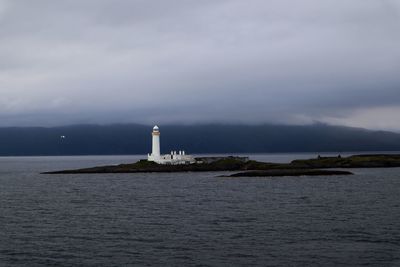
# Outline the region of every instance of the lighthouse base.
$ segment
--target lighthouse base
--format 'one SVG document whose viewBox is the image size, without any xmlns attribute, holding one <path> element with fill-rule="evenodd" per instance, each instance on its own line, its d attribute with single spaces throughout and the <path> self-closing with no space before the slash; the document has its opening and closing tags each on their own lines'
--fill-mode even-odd
<svg viewBox="0 0 400 267">
<path fill-rule="evenodd" d="M 190 155 L 172 153 L 170 154 L 161 155 L 159 156 L 155 156 L 151 154 L 148 154 L 148 161 L 152 161 L 158 163 L 158 164 L 169 165 L 178 165 L 191 164 L 196 163 L 196 161 L 194 157 Z"/>
</svg>

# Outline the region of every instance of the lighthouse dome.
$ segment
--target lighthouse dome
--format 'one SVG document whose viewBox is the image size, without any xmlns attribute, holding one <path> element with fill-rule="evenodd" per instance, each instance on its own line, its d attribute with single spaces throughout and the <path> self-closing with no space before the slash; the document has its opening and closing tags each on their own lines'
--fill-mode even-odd
<svg viewBox="0 0 400 267">
<path fill-rule="evenodd" d="M 153 131 L 159 131 L 159 128 L 156 124 L 153 128 Z"/>
</svg>

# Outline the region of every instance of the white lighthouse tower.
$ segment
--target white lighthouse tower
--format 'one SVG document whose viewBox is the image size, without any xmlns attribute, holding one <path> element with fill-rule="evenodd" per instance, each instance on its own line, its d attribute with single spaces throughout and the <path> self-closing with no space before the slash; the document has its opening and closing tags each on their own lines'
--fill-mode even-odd
<svg viewBox="0 0 400 267">
<path fill-rule="evenodd" d="M 152 156 L 155 160 L 160 158 L 161 157 L 160 150 L 160 135 L 159 128 L 156 124 L 153 128 L 152 135 L 152 152 L 151 154 Z"/>
<path fill-rule="evenodd" d="M 176 151 L 171 151 L 171 153 L 169 154 L 161 155 L 160 150 L 160 133 L 159 128 L 156 124 L 153 128 L 152 135 L 152 153 L 148 155 L 148 161 L 152 161 L 157 163 L 160 164 L 170 164 L 174 165 L 183 164 L 191 164 L 196 162 L 195 158 L 190 155 L 186 155 L 184 150 L 179 151 L 179 155 Z"/>
</svg>

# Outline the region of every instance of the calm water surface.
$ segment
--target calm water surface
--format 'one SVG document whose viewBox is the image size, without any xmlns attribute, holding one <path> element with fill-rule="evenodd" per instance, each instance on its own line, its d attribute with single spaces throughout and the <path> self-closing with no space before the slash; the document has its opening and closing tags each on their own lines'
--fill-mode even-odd
<svg viewBox="0 0 400 267">
<path fill-rule="evenodd" d="M 40 175 L 43 171 L 136 161 L 141 156 L 109 156 L 105 157 L 58 157 L 0 158 L 0 266 L 341 266 L 400 266 L 400 169 L 354 169 L 355 176 L 258 178 L 216 178 L 219 173 L 138 174 L 70 175 Z M 251 157 L 261 160 L 287 162 L 294 158 L 305 158 L 311 155 L 283 155 L 255 155 Z"/>
</svg>

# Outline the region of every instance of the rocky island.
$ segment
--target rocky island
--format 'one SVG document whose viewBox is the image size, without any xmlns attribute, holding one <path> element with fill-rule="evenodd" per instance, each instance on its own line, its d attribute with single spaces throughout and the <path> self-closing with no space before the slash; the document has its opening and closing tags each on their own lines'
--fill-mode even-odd
<svg viewBox="0 0 400 267">
<path fill-rule="evenodd" d="M 301 160 L 295 160 L 289 163 L 272 163 L 255 161 L 242 157 L 232 157 L 196 158 L 196 163 L 180 165 L 170 165 L 160 164 L 145 160 L 141 160 L 135 163 L 105 166 L 73 170 L 67 170 L 51 172 L 46 172 L 46 174 L 76 174 L 111 173 L 123 173 L 168 172 L 206 172 L 211 171 L 215 172 L 222 171 L 233 171 L 240 172 L 230 175 L 230 177 L 245 176 L 290 176 L 313 175 L 348 175 L 353 173 L 346 171 L 331 170 L 329 169 L 358 168 L 399 167 L 400 167 L 400 155 L 394 154 L 377 154 L 375 155 L 355 155 L 347 157 L 319 157 L 311 159 Z"/>
</svg>

